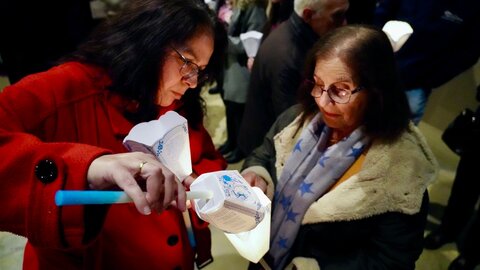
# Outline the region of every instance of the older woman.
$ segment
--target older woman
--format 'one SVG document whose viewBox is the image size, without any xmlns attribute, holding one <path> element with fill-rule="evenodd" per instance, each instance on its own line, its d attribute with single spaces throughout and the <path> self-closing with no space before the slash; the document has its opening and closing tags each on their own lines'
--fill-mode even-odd
<svg viewBox="0 0 480 270">
<path fill-rule="evenodd" d="M 409 110 L 405 95 L 400 89 L 396 73 L 393 52 L 388 39 L 383 32 L 366 26 L 346 26 L 333 31 L 316 44 L 309 59 L 311 68 L 307 69 L 308 82 L 300 89 L 301 103 L 285 111 L 271 128 L 263 143 L 244 163 L 243 175 L 253 185 L 260 186 L 274 199 L 273 206 L 270 249 L 266 261 L 275 269 L 282 269 L 289 265 L 295 265 L 297 269 L 358 269 L 414 269 L 416 260 L 422 251 L 422 242 L 427 212 L 428 198 L 426 190 L 428 184 L 434 179 L 437 165 L 434 156 L 417 128 L 409 122 Z"/>
<path fill-rule="evenodd" d="M 195 256 L 198 263 L 207 263 L 210 258 L 210 237 L 207 224 L 197 220 L 192 216 L 197 244 L 196 250 L 189 242 L 182 214 L 186 207 L 185 187 L 152 155 L 137 152 L 127 153 L 121 142 L 136 123 L 155 119 L 169 110 L 174 110 L 188 118 L 193 173 L 187 181 L 192 181 L 198 174 L 224 169 L 227 163 L 215 149 L 210 137 L 202 125 L 203 114 L 197 86 L 213 69 L 213 63 L 221 67 L 222 60 L 215 61 L 223 52 L 216 34 L 216 23 L 206 7 L 193 0 L 131 0 L 119 17 L 107 20 L 79 50 L 65 62 L 45 72 L 32 75 L 5 89 L 0 95 L 0 151 L 3 157 L 0 167 L 0 192 L 3 209 L 0 214 L 0 229 L 28 237 L 23 266 L 26 269 L 192 269 Z M 106 207 L 96 206 L 79 206 L 57 207 L 54 203 L 54 193 L 60 189 L 123 189 L 133 200 L 135 204 Z M 174 200 L 177 207 L 168 207 Z"/>
</svg>

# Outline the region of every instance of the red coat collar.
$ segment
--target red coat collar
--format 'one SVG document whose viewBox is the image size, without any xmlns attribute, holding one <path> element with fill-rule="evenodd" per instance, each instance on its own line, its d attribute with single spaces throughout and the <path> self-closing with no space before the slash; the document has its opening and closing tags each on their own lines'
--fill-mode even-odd
<svg viewBox="0 0 480 270">
<path fill-rule="evenodd" d="M 112 129 L 116 136 L 125 137 L 130 131 L 134 124 L 125 118 L 124 113 L 130 109 L 135 110 L 136 107 L 138 107 L 138 102 L 126 98 L 119 95 L 115 93 L 108 93 L 108 102 L 110 106 L 108 106 L 108 111 L 111 121 L 111 125 Z M 183 105 L 183 101 L 174 101 L 172 104 L 166 107 L 157 106 L 158 112 L 158 117 L 159 117 L 169 111 L 176 111 Z"/>
<path fill-rule="evenodd" d="M 96 83 L 96 88 L 104 90 L 106 95 L 108 112 L 111 122 L 111 127 L 115 135 L 119 137 L 125 137 L 130 131 L 134 124 L 125 118 L 124 113 L 128 111 L 133 112 L 138 108 L 138 102 L 134 100 L 121 96 L 120 94 L 109 91 L 108 88 L 112 82 L 107 72 L 104 68 L 93 65 L 74 62 L 69 63 L 73 65 L 79 64 L 92 79 Z M 158 113 L 158 117 L 164 114 L 168 111 L 176 111 L 183 105 L 183 101 L 179 100 L 175 100 L 172 104 L 166 107 L 157 106 Z"/>
<path fill-rule="evenodd" d="M 159 117 L 169 111 L 178 111 L 181 106 L 182 108 L 183 102 L 182 100 L 175 100 L 172 104 L 166 107 L 157 106 L 158 110 L 158 117 Z"/>
</svg>

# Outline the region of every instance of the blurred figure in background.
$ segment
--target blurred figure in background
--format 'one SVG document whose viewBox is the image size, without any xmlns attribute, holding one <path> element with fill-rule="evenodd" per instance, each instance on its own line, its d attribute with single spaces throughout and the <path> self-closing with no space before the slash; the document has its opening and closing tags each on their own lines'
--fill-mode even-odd
<svg viewBox="0 0 480 270">
<path fill-rule="evenodd" d="M 296 102 L 296 92 L 303 78 L 302 73 L 307 52 L 320 37 L 335 28 L 346 24 L 345 15 L 348 9 L 348 0 L 294 0 L 294 11 L 288 20 L 284 22 L 268 35 L 261 45 L 254 62 L 248 92 L 247 100 L 238 139 L 239 149 L 243 154 L 248 155 L 253 149 L 261 144 L 265 135 L 278 115 Z"/>
<path fill-rule="evenodd" d="M 211 7 L 216 13 L 218 18 L 223 25 L 226 33 L 230 22 L 233 11 L 232 12 L 231 0 L 219 0 L 217 1 L 212 1 L 208 3 L 213 7 Z M 224 81 L 224 71 L 223 69 L 218 73 L 216 74 L 216 78 L 214 78 L 215 83 L 216 83 L 214 87 L 210 88 L 208 91 L 209 94 L 220 94 L 222 97 L 224 93 L 223 87 Z M 201 1 L 203 0 L 198 0 Z"/>
<path fill-rule="evenodd" d="M 414 32 L 400 50 L 396 53 L 396 57 L 402 82 L 411 108 L 413 121 L 418 124 L 423 116 L 428 98 L 433 88 L 439 87 L 475 64 L 479 58 L 480 54 L 480 1 L 474 0 L 440 1 L 430 0 L 426 1 L 408 0 L 379 0 L 375 12 L 374 23 L 381 28 L 388 20 L 396 20 L 408 22 L 412 27 Z"/>
<path fill-rule="evenodd" d="M 294 0 L 269 0 L 269 4 L 267 10 L 267 14 L 268 19 L 262 32 L 263 33 L 262 40 L 266 38 L 270 32 L 283 22 L 287 20 L 290 16 L 293 11 Z"/>
<path fill-rule="evenodd" d="M 452 188 L 448 202 L 441 220 L 440 226 L 428 234 L 425 238 L 425 249 L 435 250 L 448 243 L 456 242 L 460 254 L 450 265 L 449 270 L 473 270 L 480 262 L 480 254 L 478 251 L 478 246 L 480 242 L 480 212 L 476 207 L 480 198 L 480 182 L 475 175 L 478 175 L 478 154 L 480 151 L 480 105 L 475 112 L 476 122 L 472 130 L 464 131 L 470 133 L 464 138 L 465 146 L 460 154 L 460 158 Z M 480 85 L 477 88 L 477 101 L 480 101 Z"/>
<path fill-rule="evenodd" d="M 229 42 L 225 65 L 223 83 L 223 93 L 222 98 L 225 105 L 226 113 L 227 141 L 219 147 L 219 151 L 224 154 L 228 163 L 235 163 L 239 161 L 244 157 L 238 149 L 237 139 L 244 110 L 250 78 L 250 73 L 247 67 L 247 56 L 239 35 L 252 30 L 261 31 L 265 24 L 266 20 L 266 0 L 231 0 L 233 14 L 232 12 L 228 29 L 228 38 Z"/>
</svg>

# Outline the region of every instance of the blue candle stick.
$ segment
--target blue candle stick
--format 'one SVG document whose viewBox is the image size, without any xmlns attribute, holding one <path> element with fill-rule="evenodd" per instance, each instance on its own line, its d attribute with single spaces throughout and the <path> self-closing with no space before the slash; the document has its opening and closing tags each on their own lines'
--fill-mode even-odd
<svg viewBox="0 0 480 270">
<path fill-rule="evenodd" d="M 110 204 L 129 203 L 134 201 L 123 191 L 109 191 L 87 190 L 58 190 L 55 195 L 55 202 L 57 206 L 77 205 L 96 204 Z M 187 194 L 187 200 L 194 199 L 210 199 L 213 195 L 211 191 L 188 191 Z"/>
</svg>

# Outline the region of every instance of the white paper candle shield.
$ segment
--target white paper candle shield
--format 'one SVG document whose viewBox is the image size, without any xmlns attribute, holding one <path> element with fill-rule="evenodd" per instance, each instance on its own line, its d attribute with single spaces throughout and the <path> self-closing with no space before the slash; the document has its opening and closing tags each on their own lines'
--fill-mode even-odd
<svg viewBox="0 0 480 270">
<path fill-rule="evenodd" d="M 404 44 L 408 39 L 413 32 L 413 30 L 411 26 L 407 22 L 399 21 L 388 21 L 384 26 L 382 29 L 387 35 L 390 41 L 393 48 L 394 52 L 397 52 Z"/>
<path fill-rule="evenodd" d="M 163 164 L 175 174 L 182 182 L 186 177 L 192 173 L 190 149 L 187 120 L 174 111 L 169 111 L 158 119 L 138 124 L 134 126 L 125 138 L 123 142 L 126 147 L 129 151 L 139 151 L 154 154 L 159 160 Z"/>
<path fill-rule="evenodd" d="M 200 175 L 190 186 L 190 191 L 204 190 L 208 190 L 213 193 L 213 197 L 209 200 L 203 199 L 198 199 L 194 200 L 195 207 L 196 211 L 200 218 L 210 223 L 224 232 L 237 233 L 248 231 L 256 227 L 263 220 L 265 213 L 265 209 L 251 187 L 235 169 L 228 171 L 219 171 Z"/>
<path fill-rule="evenodd" d="M 240 39 L 242 43 L 246 53 L 248 57 L 255 57 L 258 51 L 261 41 L 261 39 L 263 35 L 261 32 L 255 31 L 252 30 L 245 33 L 240 34 Z"/>
<path fill-rule="evenodd" d="M 271 211 L 271 202 L 267 196 L 257 187 L 253 187 L 254 192 L 259 199 L 261 204 L 265 211 L 263 220 L 252 230 L 235 234 L 225 233 L 226 236 L 242 257 L 254 263 L 258 263 L 262 257 L 266 254 L 269 249 L 270 239 Z"/>
</svg>

